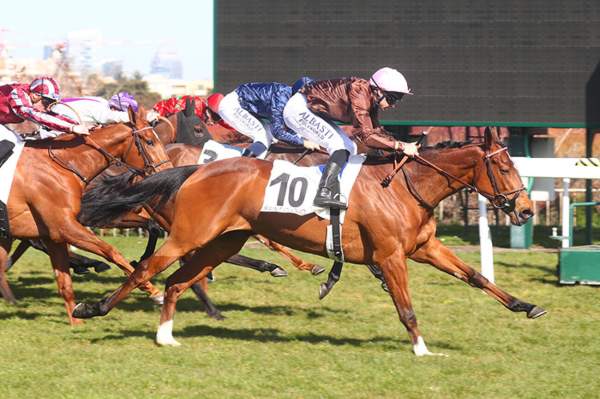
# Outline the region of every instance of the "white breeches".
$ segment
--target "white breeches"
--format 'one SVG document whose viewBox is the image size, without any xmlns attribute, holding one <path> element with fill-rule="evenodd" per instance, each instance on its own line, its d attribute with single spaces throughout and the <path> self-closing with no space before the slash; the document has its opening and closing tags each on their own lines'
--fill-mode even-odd
<svg viewBox="0 0 600 399">
<path fill-rule="evenodd" d="M 242 107 L 239 102 L 237 93 L 234 91 L 225 96 L 220 102 L 218 112 L 223 120 L 239 132 L 251 138 L 255 142 L 262 142 L 268 149 L 273 140 L 269 124 L 258 119 Z"/>
<path fill-rule="evenodd" d="M 337 150 L 345 150 L 349 151 L 351 155 L 355 155 L 357 151 L 356 145 L 339 126 L 313 113 L 308 107 L 304 94 L 297 93 L 290 98 L 284 109 L 284 119 L 287 126 L 302 137 L 306 139 L 314 142 L 325 148 L 330 155 Z"/>
</svg>

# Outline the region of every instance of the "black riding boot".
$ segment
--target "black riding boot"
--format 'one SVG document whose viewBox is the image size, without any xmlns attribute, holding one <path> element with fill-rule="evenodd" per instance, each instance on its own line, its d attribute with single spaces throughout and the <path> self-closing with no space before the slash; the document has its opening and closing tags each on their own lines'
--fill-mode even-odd
<svg viewBox="0 0 600 399">
<path fill-rule="evenodd" d="M 242 152 L 242 156 L 245 157 L 253 157 L 255 158 L 259 156 L 265 151 L 267 150 L 267 148 L 263 143 L 259 142 L 254 142 Z"/>
<path fill-rule="evenodd" d="M 0 166 L 2 166 L 4 162 L 8 159 L 13 152 L 15 145 L 14 143 L 8 140 L 4 140 L 0 141 Z"/>
<path fill-rule="evenodd" d="M 347 162 L 349 156 L 349 152 L 345 150 L 337 150 L 332 154 L 327 163 L 323 172 L 319 185 L 318 191 L 313 203 L 316 207 L 347 209 L 347 204 L 342 200 L 340 192 L 340 185 L 338 175 Z"/>
<path fill-rule="evenodd" d="M 0 239 L 10 239 L 10 229 L 8 215 L 7 207 L 5 203 L 1 201 L 0 202 Z"/>
</svg>

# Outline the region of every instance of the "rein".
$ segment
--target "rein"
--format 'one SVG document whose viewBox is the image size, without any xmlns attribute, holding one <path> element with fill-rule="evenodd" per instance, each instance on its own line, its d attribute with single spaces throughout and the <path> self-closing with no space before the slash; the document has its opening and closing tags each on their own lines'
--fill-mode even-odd
<svg viewBox="0 0 600 399">
<path fill-rule="evenodd" d="M 122 157 L 118 158 L 111 154 L 98 144 L 89 136 L 84 136 L 84 144 L 88 145 L 103 155 L 108 162 L 107 168 L 113 165 L 119 167 L 125 167 L 134 174 L 139 176 L 143 176 L 156 169 L 163 164 L 170 162 L 168 159 L 161 161 L 157 164 L 152 163 L 151 159 L 141 142 L 139 132 L 153 128 L 150 126 L 138 130 L 133 129 L 131 133 L 134 139 L 131 143 Z M 70 171 L 80 178 L 85 184 L 89 184 L 89 179 L 82 174 L 77 168 L 68 164 L 53 152 L 51 141 L 48 150 L 49 157 L 60 166 L 65 169 Z M 122 161 L 130 152 L 134 142 L 144 162 L 144 169 L 139 169 L 134 167 Z"/>
<path fill-rule="evenodd" d="M 498 209 L 506 208 L 510 207 L 510 202 L 516 198 L 526 188 L 522 185 L 514 190 L 502 192 L 499 188 L 495 177 L 491 170 L 490 159 L 497 155 L 508 150 L 507 147 L 503 147 L 491 153 L 486 153 L 483 159 L 485 163 L 487 173 L 493 188 L 494 192 L 490 193 L 477 188 L 472 184 L 446 171 L 424 158 L 418 155 L 414 157 L 416 161 L 433 169 L 440 174 L 452 180 L 460 183 L 472 191 L 476 192 L 487 198 L 494 207 Z M 424 200 L 418 193 L 414 184 L 405 169 L 402 169 L 410 192 L 423 206 L 429 209 L 435 208 Z M 507 197 L 514 195 L 511 200 Z"/>
</svg>

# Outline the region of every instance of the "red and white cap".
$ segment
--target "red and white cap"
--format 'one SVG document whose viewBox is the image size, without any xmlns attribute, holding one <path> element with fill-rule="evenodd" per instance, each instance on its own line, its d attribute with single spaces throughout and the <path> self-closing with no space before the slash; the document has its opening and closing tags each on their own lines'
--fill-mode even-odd
<svg viewBox="0 0 600 399">
<path fill-rule="evenodd" d="M 56 101 L 60 100 L 60 89 L 58 83 L 51 77 L 38 77 L 32 81 L 29 87 L 30 92 L 38 94 L 42 96 Z"/>
<path fill-rule="evenodd" d="M 413 94 L 409 88 L 406 79 L 400 72 L 395 69 L 387 67 L 383 67 L 376 71 L 372 76 L 370 80 L 370 84 L 386 92 L 397 92 L 411 95 Z"/>
</svg>

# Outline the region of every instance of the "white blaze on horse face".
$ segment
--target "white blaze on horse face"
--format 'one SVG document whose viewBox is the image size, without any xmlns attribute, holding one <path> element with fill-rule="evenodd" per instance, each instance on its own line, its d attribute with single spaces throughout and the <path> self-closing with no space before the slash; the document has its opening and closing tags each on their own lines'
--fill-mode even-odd
<svg viewBox="0 0 600 399">
<path fill-rule="evenodd" d="M 172 334 L 173 322 L 172 319 L 165 322 L 160 325 L 157 331 L 156 338 L 156 344 L 163 346 L 181 346 L 181 344 L 175 340 Z"/>
</svg>

